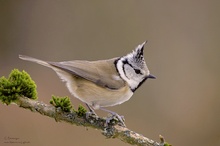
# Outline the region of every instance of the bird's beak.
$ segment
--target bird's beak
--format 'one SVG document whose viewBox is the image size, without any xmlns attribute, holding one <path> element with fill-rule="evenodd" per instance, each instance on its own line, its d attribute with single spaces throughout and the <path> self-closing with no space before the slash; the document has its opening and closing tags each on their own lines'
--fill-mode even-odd
<svg viewBox="0 0 220 146">
<path fill-rule="evenodd" d="M 156 77 L 155 76 L 150 74 L 150 75 L 147 76 L 147 78 L 156 79 Z"/>
</svg>

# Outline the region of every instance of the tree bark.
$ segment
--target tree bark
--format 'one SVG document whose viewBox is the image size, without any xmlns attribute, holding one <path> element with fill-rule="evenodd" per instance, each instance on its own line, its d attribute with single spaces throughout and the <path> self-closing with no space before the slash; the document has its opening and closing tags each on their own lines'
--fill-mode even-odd
<svg viewBox="0 0 220 146">
<path fill-rule="evenodd" d="M 152 140 L 125 127 L 118 124 L 111 124 L 107 126 L 106 127 L 106 123 L 105 119 L 95 116 L 85 116 L 79 117 L 76 112 L 64 112 L 59 108 L 54 107 L 53 105 L 49 105 L 39 101 L 30 99 L 25 97 L 18 97 L 18 99 L 14 102 L 19 106 L 23 108 L 28 109 L 29 109 L 34 112 L 37 112 L 43 115 L 53 118 L 57 121 L 64 121 L 71 124 L 78 126 L 90 127 L 96 129 L 100 130 L 105 137 L 110 138 L 117 138 L 126 143 L 133 144 L 131 145 L 146 146 L 165 146 L 166 144 L 163 137 L 161 135 L 160 137 L 160 141 L 162 142 L 156 142 Z"/>
</svg>

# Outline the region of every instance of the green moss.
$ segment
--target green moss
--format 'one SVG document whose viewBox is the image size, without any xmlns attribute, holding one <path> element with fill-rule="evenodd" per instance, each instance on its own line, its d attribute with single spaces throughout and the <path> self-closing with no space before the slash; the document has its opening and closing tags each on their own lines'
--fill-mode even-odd
<svg viewBox="0 0 220 146">
<path fill-rule="evenodd" d="M 51 101 L 50 99 L 50 104 L 51 104 L 57 108 L 60 107 L 63 111 L 68 112 L 72 111 L 76 112 L 79 117 L 81 117 L 85 115 L 87 111 L 82 105 L 79 105 L 78 110 L 74 110 L 74 109 L 71 103 L 70 98 L 66 96 L 67 97 L 62 97 L 54 96 L 53 94 Z"/>
<path fill-rule="evenodd" d="M 73 108 L 73 107 L 69 98 L 70 97 L 65 96 L 67 97 L 62 97 L 54 96 L 53 94 L 51 101 L 50 99 L 50 104 L 54 105 L 56 108 L 59 107 L 64 111 L 66 112 L 70 112 Z"/>
<path fill-rule="evenodd" d="M 166 142 L 165 142 L 164 146 L 173 146 L 171 145 Z"/>
<path fill-rule="evenodd" d="M 0 78 L 0 100 L 4 103 L 9 104 L 17 99 L 17 97 L 22 96 L 24 96 L 33 99 L 37 99 L 37 95 L 36 86 L 35 82 L 33 81 L 28 73 L 24 71 L 21 72 L 17 69 L 13 69 L 15 70 L 12 70 L 7 80 L 4 76 Z"/>
<path fill-rule="evenodd" d="M 84 108 L 86 107 L 84 107 L 80 104 L 78 107 L 78 111 L 76 111 L 77 115 L 80 117 L 84 116 L 86 114 L 87 110 Z"/>
</svg>

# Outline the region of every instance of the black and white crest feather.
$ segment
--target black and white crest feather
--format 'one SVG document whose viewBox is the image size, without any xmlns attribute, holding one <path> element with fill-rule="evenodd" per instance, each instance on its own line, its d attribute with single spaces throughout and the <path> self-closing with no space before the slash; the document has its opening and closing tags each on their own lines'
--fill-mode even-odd
<svg viewBox="0 0 220 146">
<path fill-rule="evenodd" d="M 145 62 L 143 54 L 144 46 L 146 42 L 143 43 L 137 46 L 133 52 L 128 54 L 127 55 L 122 57 L 118 60 L 117 59 L 116 66 L 117 70 L 119 73 L 122 79 L 123 79 L 127 82 L 130 87 L 131 90 L 134 91 L 145 81 L 147 77 L 150 73 Z"/>
</svg>

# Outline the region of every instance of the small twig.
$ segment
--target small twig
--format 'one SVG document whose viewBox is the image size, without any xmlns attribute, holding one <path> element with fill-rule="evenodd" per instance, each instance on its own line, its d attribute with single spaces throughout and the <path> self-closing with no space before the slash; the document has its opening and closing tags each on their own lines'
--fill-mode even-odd
<svg viewBox="0 0 220 146">
<path fill-rule="evenodd" d="M 45 103 L 34 100 L 24 97 L 18 97 L 18 99 L 14 102 L 19 106 L 23 108 L 28 109 L 29 109 L 34 112 L 37 112 L 43 115 L 48 116 L 55 119 L 57 121 L 64 121 L 68 123 L 70 123 L 74 125 L 88 127 L 94 128 L 99 130 L 103 132 L 101 133 L 108 138 L 117 138 L 123 141 L 123 142 L 135 145 L 142 146 L 165 146 L 164 139 L 161 135 L 160 138 L 161 142 L 159 143 L 152 140 L 125 127 L 121 126 L 117 124 L 111 124 L 106 127 L 105 120 L 105 119 L 93 116 L 90 116 L 86 118 L 86 116 L 79 117 L 76 112 L 65 112 L 60 109 L 61 108 L 56 108 L 52 105 L 45 104 Z"/>
</svg>

